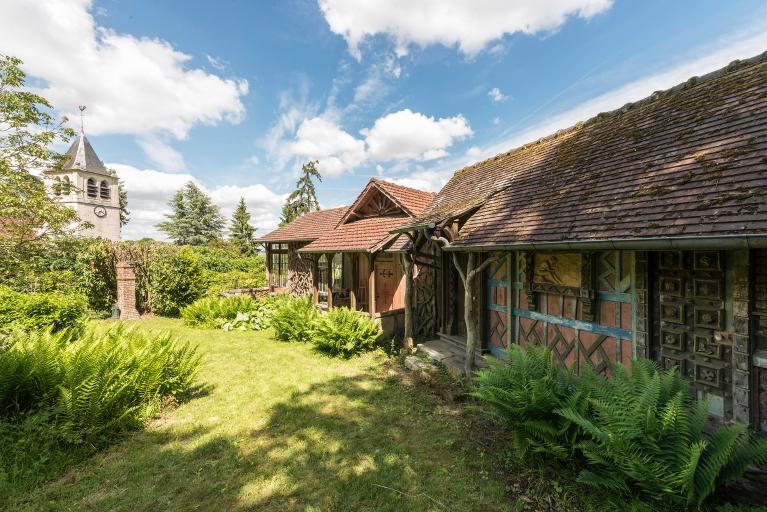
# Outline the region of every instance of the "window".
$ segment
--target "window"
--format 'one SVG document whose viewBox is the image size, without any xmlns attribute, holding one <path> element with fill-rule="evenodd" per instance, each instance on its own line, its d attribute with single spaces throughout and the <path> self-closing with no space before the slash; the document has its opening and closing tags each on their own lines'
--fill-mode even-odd
<svg viewBox="0 0 767 512">
<path fill-rule="evenodd" d="M 89 197 L 93 197 L 93 198 L 97 197 L 97 186 L 95 180 L 91 178 L 90 177 L 87 181 L 87 196 Z"/>
<path fill-rule="evenodd" d="M 272 244 L 271 251 L 271 285 L 275 287 L 282 288 L 287 287 L 288 275 L 288 263 L 287 244 Z"/>
<path fill-rule="evenodd" d="M 106 181 L 101 181 L 99 188 L 100 193 L 100 197 L 103 199 L 109 199 L 110 197 L 110 190 L 108 185 Z"/>
<path fill-rule="evenodd" d="M 62 179 L 61 191 L 62 195 L 69 195 L 72 189 L 72 184 L 70 179 L 68 176 L 64 176 L 63 181 Z"/>
<path fill-rule="evenodd" d="M 53 192 L 55 196 L 60 196 L 62 192 L 61 181 L 59 177 L 55 177 L 53 187 Z"/>
<path fill-rule="evenodd" d="M 333 289 L 338 290 L 343 289 L 343 253 L 336 253 L 333 258 L 332 262 L 333 274 Z"/>
<path fill-rule="evenodd" d="M 324 254 L 319 257 L 317 269 L 318 269 L 318 292 L 321 294 L 327 294 L 327 280 L 328 264 L 326 256 Z"/>
</svg>

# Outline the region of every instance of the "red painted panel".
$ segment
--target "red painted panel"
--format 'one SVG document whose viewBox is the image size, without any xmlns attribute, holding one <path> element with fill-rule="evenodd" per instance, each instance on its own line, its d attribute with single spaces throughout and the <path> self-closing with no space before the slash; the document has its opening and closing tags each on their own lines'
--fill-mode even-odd
<svg viewBox="0 0 767 512">
<path fill-rule="evenodd" d="M 556 316 L 562 316 L 561 303 L 560 301 L 561 297 L 560 295 L 548 294 L 547 297 L 548 314 Z"/>
<path fill-rule="evenodd" d="M 630 330 L 632 329 L 632 305 L 628 303 L 621 303 L 621 323 L 620 327 L 623 329 Z"/>
<path fill-rule="evenodd" d="M 565 296 L 564 301 L 563 313 L 563 317 L 570 319 L 576 319 L 577 302 L 577 298 L 569 296 Z"/>
<path fill-rule="evenodd" d="M 633 345 L 631 340 L 621 339 L 622 349 L 622 361 L 621 361 L 624 366 L 630 366 L 630 361 L 631 361 Z"/>
<path fill-rule="evenodd" d="M 599 317 L 599 323 L 604 326 L 615 327 L 616 325 L 615 317 L 616 307 L 616 303 L 612 301 L 599 301 L 599 306 L 600 310 Z"/>
</svg>

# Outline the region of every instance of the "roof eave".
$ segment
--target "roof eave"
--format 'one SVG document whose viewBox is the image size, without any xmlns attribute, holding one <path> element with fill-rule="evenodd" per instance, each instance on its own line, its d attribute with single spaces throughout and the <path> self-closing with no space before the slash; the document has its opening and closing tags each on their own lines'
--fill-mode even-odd
<svg viewBox="0 0 767 512">
<path fill-rule="evenodd" d="M 595 240 L 544 242 L 524 242 L 508 244 L 489 244 L 451 245 L 442 248 L 447 251 L 518 250 L 601 250 L 629 249 L 644 250 L 689 249 L 703 249 L 707 248 L 726 249 L 738 249 L 767 248 L 767 233 L 761 233 L 744 235 L 728 235 L 697 237 L 673 237 L 629 239 Z"/>
</svg>

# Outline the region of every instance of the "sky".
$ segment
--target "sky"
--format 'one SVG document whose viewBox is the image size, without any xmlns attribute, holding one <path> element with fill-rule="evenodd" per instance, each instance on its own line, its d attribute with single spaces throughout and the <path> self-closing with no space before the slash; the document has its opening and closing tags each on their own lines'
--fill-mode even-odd
<svg viewBox="0 0 767 512">
<path fill-rule="evenodd" d="M 59 116 L 68 116 L 70 127 L 79 128 L 78 105 L 86 105 L 84 129 L 100 158 L 126 183 L 132 220 L 123 230 L 123 239 L 164 238 L 155 225 L 165 217 L 169 197 L 189 179 L 199 183 L 229 217 L 242 196 L 261 235 L 276 227 L 285 197 L 292 190 L 303 162 L 316 158 L 324 180 L 316 186 L 322 208 L 350 204 L 372 176 L 427 190 L 438 191 L 456 170 L 689 79 L 767 50 L 767 3 L 762 1 L 564 0 L 283 0 L 274 2 L 169 0 L 3 0 L 0 19 L 0 53 L 21 57 L 30 88 L 48 98 Z"/>
</svg>

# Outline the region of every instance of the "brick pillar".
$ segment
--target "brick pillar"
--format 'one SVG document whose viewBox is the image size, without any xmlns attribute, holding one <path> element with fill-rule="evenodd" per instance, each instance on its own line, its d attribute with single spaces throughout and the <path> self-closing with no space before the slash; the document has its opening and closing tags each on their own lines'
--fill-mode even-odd
<svg viewBox="0 0 767 512">
<path fill-rule="evenodd" d="M 121 261 L 116 264 L 117 286 L 117 304 L 120 311 L 120 320 L 134 320 L 139 318 L 139 314 L 136 308 L 136 281 L 134 265 L 125 261 Z"/>
<path fill-rule="evenodd" d="M 732 263 L 732 281 L 733 343 L 732 347 L 733 367 L 732 391 L 733 399 L 733 407 L 732 416 L 735 421 L 743 423 L 750 423 L 751 417 L 750 403 L 751 399 L 750 385 L 751 377 L 751 341 L 749 319 L 750 294 L 749 277 L 750 271 L 748 250 L 737 250 L 728 254 Z"/>
</svg>

